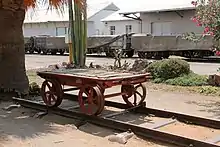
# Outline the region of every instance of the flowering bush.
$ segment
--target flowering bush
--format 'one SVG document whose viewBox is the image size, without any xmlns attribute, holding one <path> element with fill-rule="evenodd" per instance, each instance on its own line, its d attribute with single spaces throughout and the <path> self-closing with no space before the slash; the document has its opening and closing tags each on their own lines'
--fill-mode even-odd
<svg viewBox="0 0 220 147">
<path fill-rule="evenodd" d="M 192 1 L 192 4 L 196 7 L 196 11 L 195 16 L 191 19 L 198 25 L 196 26 L 200 26 L 204 28 L 204 35 L 208 34 L 214 37 L 214 40 L 218 41 L 220 38 L 220 0 L 195 0 L 197 1 Z"/>
</svg>

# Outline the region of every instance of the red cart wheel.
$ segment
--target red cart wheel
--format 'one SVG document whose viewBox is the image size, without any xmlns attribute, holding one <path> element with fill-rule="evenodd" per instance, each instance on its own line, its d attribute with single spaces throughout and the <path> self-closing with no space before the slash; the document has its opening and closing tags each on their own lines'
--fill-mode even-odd
<svg viewBox="0 0 220 147">
<path fill-rule="evenodd" d="M 62 96 L 63 94 L 61 85 L 57 81 L 53 80 L 45 80 L 42 85 L 41 90 L 41 95 L 45 104 L 49 107 L 57 107 L 61 104 L 63 99 Z"/>
<path fill-rule="evenodd" d="M 85 86 L 81 88 L 78 95 L 78 99 L 81 110 L 82 111 L 87 114 L 90 115 L 97 115 L 101 113 L 103 111 L 104 107 L 104 98 L 102 93 L 99 87 L 97 86 L 93 87 L 89 86 Z M 85 100 L 83 97 L 83 93 L 85 94 L 87 98 Z"/>
<path fill-rule="evenodd" d="M 142 84 L 140 84 L 136 86 L 130 85 L 122 85 L 121 90 L 122 93 L 127 93 L 124 95 L 122 95 L 122 97 L 126 104 L 130 107 L 136 106 L 141 104 L 142 103 L 143 103 L 146 98 L 147 92 L 146 86 Z"/>
</svg>

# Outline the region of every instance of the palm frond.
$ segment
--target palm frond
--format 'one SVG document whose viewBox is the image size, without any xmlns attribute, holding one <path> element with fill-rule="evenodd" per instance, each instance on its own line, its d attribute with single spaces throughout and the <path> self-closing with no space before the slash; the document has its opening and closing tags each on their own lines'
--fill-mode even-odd
<svg viewBox="0 0 220 147">
<path fill-rule="evenodd" d="M 37 8 L 39 6 L 46 6 L 47 8 L 47 10 L 56 10 L 58 14 L 59 13 L 61 12 L 61 14 L 63 14 L 65 7 L 66 5 L 67 7 L 68 1 L 69 0 L 24 0 L 24 5 L 27 11 L 29 9 L 33 9 L 33 10 Z"/>
<path fill-rule="evenodd" d="M 60 13 L 60 11 L 62 15 L 65 11 L 65 7 L 69 6 L 68 5 L 68 0 L 42 0 L 42 4 L 40 4 L 47 7 L 47 10 L 52 10 L 50 11 L 55 10 L 56 10 L 59 15 Z"/>
<path fill-rule="evenodd" d="M 24 0 L 24 5 L 26 10 L 30 8 L 34 8 L 32 9 L 36 8 L 37 2 L 37 0 Z"/>
</svg>

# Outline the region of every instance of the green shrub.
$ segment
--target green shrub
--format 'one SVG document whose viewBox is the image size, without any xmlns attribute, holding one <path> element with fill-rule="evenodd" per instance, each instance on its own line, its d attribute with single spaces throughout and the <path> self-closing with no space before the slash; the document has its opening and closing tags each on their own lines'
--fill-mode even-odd
<svg viewBox="0 0 220 147">
<path fill-rule="evenodd" d="M 190 73 L 190 74 L 175 78 L 166 80 L 165 83 L 171 85 L 186 86 L 197 86 L 208 85 L 208 78 L 207 76 L 199 75 L 198 75 L 194 73 Z"/>
<path fill-rule="evenodd" d="M 166 80 L 182 76 L 183 75 L 188 75 L 190 72 L 190 65 L 185 61 L 180 59 L 176 59 L 172 58 L 173 59 L 166 59 L 158 61 L 156 61 L 152 63 L 147 67 L 147 71 L 150 72 L 154 79 L 158 79 L 157 78 L 164 80 L 162 81 L 166 81 Z"/>
<path fill-rule="evenodd" d="M 155 61 L 153 62 L 147 66 L 146 70 L 149 72 L 150 72 L 154 79 L 160 78 L 159 74 L 158 76 L 159 70 L 158 72 L 159 67 L 158 69 L 159 65 L 160 67 L 161 61 Z"/>
<path fill-rule="evenodd" d="M 157 78 L 152 81 L 155 83 L 163 83 L 164 81 L 164 80 L 160 78 Z"/>
</svg>

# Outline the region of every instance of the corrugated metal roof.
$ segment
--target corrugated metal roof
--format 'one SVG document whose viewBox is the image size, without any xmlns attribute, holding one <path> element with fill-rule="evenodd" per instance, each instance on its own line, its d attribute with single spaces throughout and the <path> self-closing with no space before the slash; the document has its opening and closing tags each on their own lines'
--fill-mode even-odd
<svg viewBox="0 0 220 147">
<path fill-rule="evenodd" d="M 193 5 L 191 3 L 192 0 L 126 0 L 126 2 L 125 6 L 123 6 L 124 0 L 121 0 L 121 4 L 119 1 L 115 0 L 117 3 L 115 1 L 115 3 L 121 10 L 121 14 L 137 13 L 146 12 L 166 11 L 183 10 L 190 9 L 194 9 Z"/>
<path fill-rule="evenodd" d="M 35 23 L 42 22 L 59 21 L 68 21 L 69 19 L 68 11 L 67 7 L 66 7 L 63 14 L 59 13 L 56 12 L 56 10 L 52 10 L 42 9 L 36 9 L 34 13 L 32 10 L 29 10 L 26 14 L 25 18 L 24 23 Z M 99 0 L 90 0 L 89 2 L 88 0 L 87 18 L 88 19 L 95 14 L 101 10 L 105 8 L 111 4 L 112 4 L 112 2 L 108 0 L 103 1 Z"/>
</svg>

